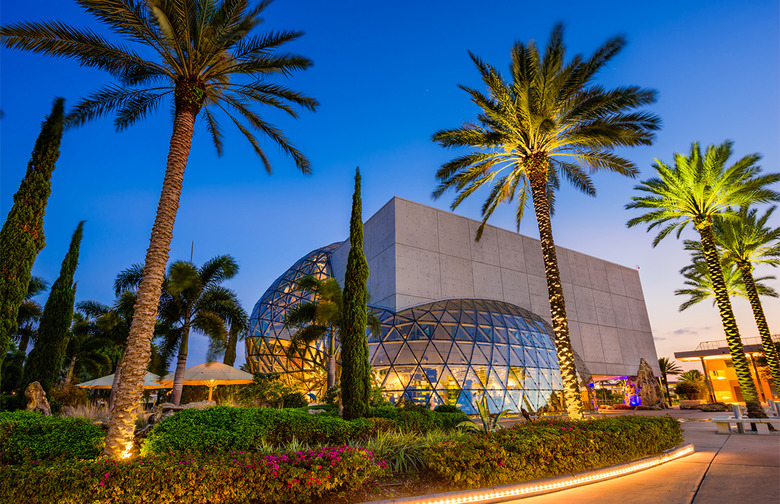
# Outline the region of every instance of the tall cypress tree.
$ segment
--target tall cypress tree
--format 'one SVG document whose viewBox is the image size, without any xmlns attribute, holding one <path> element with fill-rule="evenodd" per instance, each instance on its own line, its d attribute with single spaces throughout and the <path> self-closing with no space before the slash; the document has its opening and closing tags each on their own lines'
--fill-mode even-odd
<svg viewBox="0 0 780 504">
<path fill-rule="evenodd" d="M 73 234 L 69 249 L 63 261 L 59 276 L 52 286 L 39 325 L 35 346 L 29 354 L 25 368 L 22 383 L 23 390 L 31 382 L 38 381 L 46 393 L 49 394 L 57 379 L 58 374 L 61 368 L 68 342 L 69 330 L 73 314 L 76 286 L 72 280 L 78 264 L 78 259 L 84 221 L 81 220 Z"/>
<path fill-rule="evenodd" d="M 343 320 L 340 334 L 342 367 L 341 382 L 343 409 L 343 418 L 350 419 L 364 417 L 368 412 L 370 393 L 370 371 L 366 331 L 367 323 L 367 280 L 369 276 L 368 264 L 363 251 L 363 225 L 362 220 L 361 179 L 358 167 L 356 171 L 350 226 L 350 250 L 347 261 L 343 297 Z"/>
<path fill-rule="evenodd" d="M 0 305 L 0 367 L 9 348 L 9 342 L 17 327 L 18 310 L 24 300 L 31 277 L 31 269 L 38 254 L 45 246 L 43 227 L 43 219 L 51 188 L 50 180 L 58 157 L 64 122 L 64 98 L 56 98 L 51 112 L 43 122 L 39 136 L 36 141 L 26 173 L 14 198 L 14 203 L 0 232 Z"/>
</svg>

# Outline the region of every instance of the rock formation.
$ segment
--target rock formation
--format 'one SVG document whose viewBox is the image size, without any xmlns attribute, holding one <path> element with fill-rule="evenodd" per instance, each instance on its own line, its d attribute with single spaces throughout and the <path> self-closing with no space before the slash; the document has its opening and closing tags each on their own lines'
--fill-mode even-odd
<svg viewBox="0 0 780 504">
<path fill-rule="evenodd" d="M 641 405 L 653 409 L 662 409 L 666 408 L 664 397 L 659 381 L 655 377 L 651 368 L 644 358 L 642 357 L 636 379 L 636 384 L 638 387 L 638 394 L 641 400 Z"/>
<path fill-rule="evenodd" d="M 51 411 L 50 406 L 46 398 L 46 394 L 42 387 L 38 381 L 34 381 L 28 385 L 25 391 L 25 396 L 28 401 L 26 408 L 29 411 L 38 411 L 42 413 L 46 416 L 51 416 Z"/>
</svg>

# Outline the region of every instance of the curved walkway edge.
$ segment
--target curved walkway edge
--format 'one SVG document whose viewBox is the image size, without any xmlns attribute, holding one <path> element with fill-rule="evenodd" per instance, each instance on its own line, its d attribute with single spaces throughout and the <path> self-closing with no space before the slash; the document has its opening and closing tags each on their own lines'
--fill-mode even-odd
<svg viewBox="0 0 780 504">
<path fill-rule="evenodd" d="M 693 444 L 689 443 L 664 451 L 660 454 L 597 469 L 543 479 L 503 485 L 478 489 L 378 501 L 374 501 L 369 504 L 448 504 L 477 503 L 482 504 L 495 503 L 545 494 L 603 481 L 638 472 L 647 469 L 693 454 L 694 450 Z"/>
</svg>

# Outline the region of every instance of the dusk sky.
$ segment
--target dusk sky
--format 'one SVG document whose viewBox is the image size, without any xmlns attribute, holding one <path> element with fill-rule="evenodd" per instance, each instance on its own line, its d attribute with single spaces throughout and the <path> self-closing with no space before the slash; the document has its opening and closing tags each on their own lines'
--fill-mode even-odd
<svg viewBox="0 0 780 504">
<path fill-rule="evenodd" d="M 199 265 L 215 255 L 231 254 L 240 262 L 240 274 L 226 285 L 235 290 L 248 313 L 273 280 L 308 251 L 347 237 L 354 168 L 360 166 L 363 179 L 363 215 L 366 220 L 394 195 L 447 210 L 455 194 L 432 200 L 436 168 L 456 155 L 431 142 L 433 132 L 475 119 L 478 110 L 458 84 L 484 89 L 467 50 L 506 72 L 513 42 L 534 40 L 543 47 L 555 22 L 563 21 L 568 54 L 590 54 L 611 36 L 624 33 L 629 44 L 596 78 L 604 86 L 635 85 L 659 90 L 658 102 L 647 109 L 660 116 L 664 124 L 652 146 L 620 151 L 641 169 L 638 181 L 606 173 L 594 176 L 598 197 L 587 197 L 565 185 L 558 194 L 553 226 L 556 244 L 639 270 L 658 354 L 672 358 L 674 351 L 693 350 L 700 341 L 725 339 L 717 311 L 708 301 L 678 314 L 683 299 L 672 294 L 683 285 L 678 270 L 689 262 L 681 241 L 671 236 L 652 249 L 653 234 L 624 224 L 638 213 L 625 210 L 637 183 L 654 175 L 653 158 L 672 163 L 674 152 L 687 152 L 695 140 L 704 146 L 734 140 L 735 157 L 760 152 L 763 170 L 777 172 L 780 166 L 780 4 L 775 0 L 740 1 L 554 2 L 432 0 L 413 2 L 278 0 L 267 9 L 261 30 L 301 29 L 306 35 L 282 49 L 309 57 L 315 65 L 283 83 L 320 101 L 318 112 L 302 112 L 297 121 L 271 109 L 261 111 L 266 120 L 280 127 L 312 163 L 313 176 L 303 177 L 273 143 L 262 140 L 275 170 L 269 177 L 248 142 L 226 121 L 225 155 L 218 157 L 202 121 L 197 125 L 172 244 L 171 260 L 188 260 L 194 243 L 194 262 Z M 111 117 L 65 132 L 45 218 L 46 247 L 38 257 L 32 273 L 54 282 L 77 222 L 86 220 L 79 264 L 77 299 L 113 303 L 113 279 L 120 270 L 143 260 L 160 191 L 172 125 L 169 102 L 154 114 L 125 132 L 115 133 Z M 7 216 L 42 122 L 56 96 L 66 97 L 66 109 L 112 79 L 105 73 L 80 67 L 76 62 L 3 49 L 0 53 L 0 215 Z M 70 0 L 29 0 L 1 4 L 0 24 L 22 21 L 58 20 L 104 32 L 103 27 Z M 743 339 L 757 337 L 757 329 L 746 300 L 733 301 Z M 771 332 L 780 334 L 780 300 L 763 298 Z M 484 190 L 456 209 L 459 215 L 479 219 Z M 196 337 L 191 342 L 188 366 L 206 360 L 206 338 Z M 489 223 L 514 230 L 513 207 L 503 207 Z M 520 232 L 538 238 L 533 212 L 528 212 Z M 239 344 L 237 366 L 243 362 L 244 348 Z M 777 274 L 777 270 L 763 269 L 758 274 Z M 780 281 L 767 282 L 780 292 Z M 696 238 L 690 227 L 683 237 Z"/>
</svg>

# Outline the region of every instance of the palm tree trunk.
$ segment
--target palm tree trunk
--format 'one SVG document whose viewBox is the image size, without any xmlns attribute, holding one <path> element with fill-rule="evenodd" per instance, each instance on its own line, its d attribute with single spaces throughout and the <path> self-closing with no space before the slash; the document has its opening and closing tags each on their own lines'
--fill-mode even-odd
<svg viewBox="0 0 780 504">
<path fill-rule="evenodd" d="M 566 406 L 569 417 L 574 420 L 583 418 L 583 407 L 569 331 L 562 286 L 553 237 L 550 216 L 550 210 L 546 192 L 546 173 L 537 172 L 531 175 L 530 182 L 536 219 L 538 224 L 543 258 L 545 269 L 555 341 L 563 385 L 563 389 Z"/>
<path fill-rule="evenodd" d="M 740 388 L 747 407 L 749 416 L 753 418 L 766 418 L 766 414 L 760 404 L 756 387 L 752 377 L 730 301 L 717 250 L 714 243 L 710 222 L 696 223 L 696 225 L 701 237 L 702 248 L 706 261 L 710 278 L 721 317 L 722 323 Z"/>
<path fill-rule="evenodd" d="M 72 380 L 76 362 L 77 358 L 78 357 L 74 356 L 71 359 L 66 372 L 65 378 L 65 382 L 66 384 L 70 384 Z"/>
<path fill-rule="evenodd" d="M 233 366 L 235 362 L 236 358 L 236 348 L 238 340 L 239 328 L 239 324 L 233 323 L 230 328 L 228 335 L 228 340 L 226 345 L 223 359 L 223 363 L 227 365 Z"/>
<path fill-rule="evenodd" d="M 124 360 L 122 355 L 117 366 L 115 370 L 111 391 L 109 397 L 108 408 L 110 412 L 113 407 L 115 401 L 119 383 L 121 379 L 121 371 Z"/>
<path fill-rule="evenodd" d="M 199 109 L 198 105 L 177 98 L 173 128 L 163 186 L 151 235 L 150 244 L 146 253 L 143 276 L 138 289 L 122 372 L 122 378 L 119 383 L 115 404 L 113 408 L 103 455 L 111 460 L 129 456 L 132 448 L 135 423 L 135 411 L 143 392 L 144 377 L 151 357 L 151 345 L 164 275 L 167 262 L 174 223 L 178 207 L 188 155 L 191 146 L 194 123 Z"/>
<path fill-rule="evenodd" d="M 189 326 L 184 326 L 182 334 L 182 339 L 180 343 L 176 369 L 175 372 L 172 393 L 172 401 L 174 405 L 179 406 L 183 389 L 183 381 L 188 351 L 188 340 Z"/>
<path fill-rule="evenodd" d="M 740 263 L 738 266 L 740 270 L 747 294 L 760 335 L 765 357 L 770 369 L 771 376 L 775 385 L 776 389 L 780 390 L 780 356 L 772 339 L 771 335 L 751 270 L 751 264 Z"/>
<path fill-rule="evenodd" d="M 336 386 L 336 368 L 335 345 L 335 330 L 333 324 L 330 324 L 329 346 L 328 353 L 327 385 L 327 390 Z"/>
</svg>

